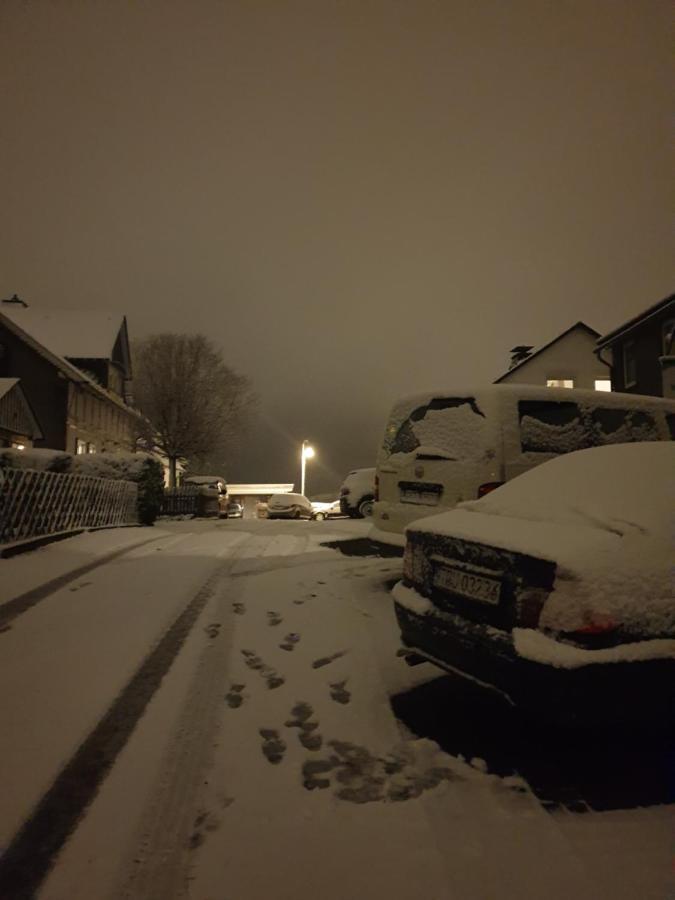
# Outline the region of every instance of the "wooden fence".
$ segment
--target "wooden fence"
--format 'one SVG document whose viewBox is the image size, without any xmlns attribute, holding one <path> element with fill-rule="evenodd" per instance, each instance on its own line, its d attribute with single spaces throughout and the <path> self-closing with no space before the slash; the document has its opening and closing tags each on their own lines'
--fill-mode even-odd
<svg viewBox="0 0 675 900">
<path fill-rule="evenodd" d="M 200 491 L 200 486 L 191 484 L 178 487 L 165 489 L 164 494 L 161 511 L 160 515 L 167 516 L 173 516 L 188 515 L 197 516 Z"/>
<path fill-rule="evenodd" d="M 137 523 L 137 485 L 127 481 L 118 481 L 87 476 L 18 469 L 0 470 L 0 545 L 28 538 L 81 528 L 101 526 L 116 526 Z"/>
</svg>

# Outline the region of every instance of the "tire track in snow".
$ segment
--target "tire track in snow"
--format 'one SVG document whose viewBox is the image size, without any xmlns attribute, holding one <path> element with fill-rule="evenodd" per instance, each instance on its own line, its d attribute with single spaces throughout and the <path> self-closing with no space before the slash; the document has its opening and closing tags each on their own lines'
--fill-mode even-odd
<svg viewBox="0 0 675 900">
<path fill-rule="evenodd" d="M 73 581 L 101 566 L 150 543 L 161 540 L 167 536 L 163 534 L 116 550 L 55 578 L 8 601 L 0 606 L 0 629 L 7 627 L 11 622 L 41 601 L 47 598 Z"/>
<path fill-rule="evenodd" d="M 33 900 L 63 846 L 94 799 L 100 786 L 122 750 L 206 604 L 214 594 L 217 585 L 233 562 L 229 560 L 220 564 L 186 606 L 146 658 L 94 728 L 73 755 L 0 857 L 0 897 L 15 900 Z"/>
</svg>

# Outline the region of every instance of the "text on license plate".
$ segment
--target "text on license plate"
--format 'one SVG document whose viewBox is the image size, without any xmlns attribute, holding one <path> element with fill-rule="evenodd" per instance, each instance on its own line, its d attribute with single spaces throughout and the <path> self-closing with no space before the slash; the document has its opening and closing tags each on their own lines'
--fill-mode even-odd
<svg viewBox="0 0 675 900">
<path fill-rule="evenodd" d="M 466 597 L 495 605 L 499 603 L 500 595 L 500 581 L 480 576 L 461 570 L 443 566 L 435 569 L 434 576 L 434 585 L 438 587 Z"/>
<path fill-rule="evenodd" d="M 401 501 L 407 503 L 412 503 L 424 505 L 438 505 L 440 496 L 438 492 L 433 491 L 417 491 L 409 489 L 401 489 Z"/>
</svg>

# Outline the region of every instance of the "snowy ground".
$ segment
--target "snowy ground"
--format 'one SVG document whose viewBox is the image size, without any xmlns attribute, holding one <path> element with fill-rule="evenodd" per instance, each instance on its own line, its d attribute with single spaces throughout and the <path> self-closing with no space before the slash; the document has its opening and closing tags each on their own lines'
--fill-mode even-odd
<svg viewBox="0 0 675 900">
<path fill-rule="evenodd" d="M 360 521 L 296 522 L 234 520 L 167 522 L 155 527 L 88 534 L 0 563 L 0 676 L 3 687 L 0 737 L 3 795 L 0 811 L 0 899 L 15 900 L 36 891 L 41 900 L 263 900 L 340 900 L 365 897 L 392 900 L 520 900 L 524 897 L 585 900 L 665 900 L 673 889 L 673 808 L 653 781 L 641 792 L 644 769 L 658 770 L 663 760 L 646 739 L 626 754 L 614 744 L 589 747 L 539 745 L 536 731 L 513 734 L 514 721 L 425 665 L 410 670 L 396 655 L 398 636 L 387 585 L 400 573 L 400 560 L 345 555 L 320 543 L 363 536 L 369 525 Z M 78 785 L 101 775 L 88 796 Z M 596 756 L 596 765 L 584 770 L 583 760 Z M 46 876 L 33 874 L 41 859 Z"/>
</svg>

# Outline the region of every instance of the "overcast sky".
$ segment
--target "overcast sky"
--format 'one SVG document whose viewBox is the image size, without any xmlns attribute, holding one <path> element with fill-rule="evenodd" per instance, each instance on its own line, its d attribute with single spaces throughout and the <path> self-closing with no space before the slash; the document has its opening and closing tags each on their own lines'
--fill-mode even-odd
<svg viewBox="0 0 675 900">
<path fill-rule="evenodd" d="M 299 481 L 298 448 L 303 437 L 315 443 L 318 456 L 308 470 L 308 493 L 336 489 L 348 469 L 372 464 L 388 408 L 399 393 L 492 380 L 505 370 L 514 344 L 541 345 L 579 319 L 604 332 L 672 292 L 673 181 L 670 158 L 670 4 L 665 0 L 365 0 L 286 2 L 3 0 L 0 4 L 1 142 L 0 296 L 17 293 L 35 307 L 109 309 L 127 314 L 132 338 L 164 330 L 204 332 L 224 349 L 228 363 L 251 378 L 261 399 L 259 423 L 226 474 L 231 481 Z"/>
</svg>

